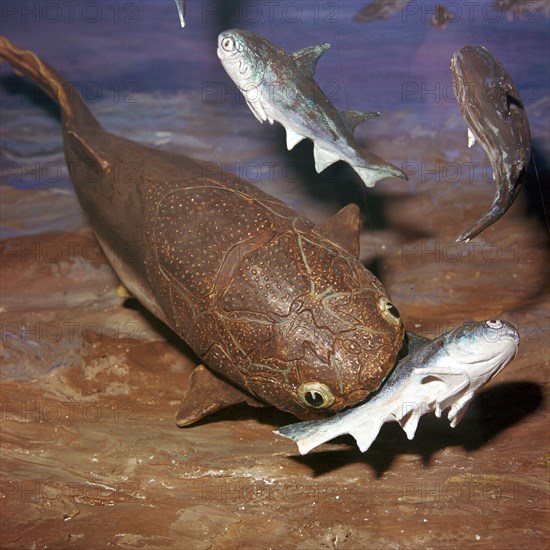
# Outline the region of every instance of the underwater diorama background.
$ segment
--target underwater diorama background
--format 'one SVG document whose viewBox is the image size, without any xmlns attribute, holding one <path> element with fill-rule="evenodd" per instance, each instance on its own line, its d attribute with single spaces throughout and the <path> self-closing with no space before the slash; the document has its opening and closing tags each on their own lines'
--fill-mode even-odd
<svg viewBox="0 0 550 550">
<path fill-rule="evenodd" d="M 308 548 L 448 547 L 519 548 L 548 544 L 548 316 L 548 217 L 550 72 L 548 3 L 537 1 L 438 2 L 450 13 L 446 27 L 431 24 L 436 1 L 386 2 L 385 19 L 354 20 L 369 1 L 245 1 L 187 0 L 187 25 L 182 31 L 174 1 L 4 1 L 0 9 L 1 32 L 20 47 L 34 51 L 77 87 L 107 130 L 132 139 L 204 160 L 206 173 L 217 163 L 320 222 L 351 201 L 362 209 L 361 259 L 382 281 L 402 315 L 407 330 L 432 338 L 469 319 L 504 318 L 518 327 L 522 340 L 517 358 L 479 397 L 454 431 L 443 418 L 424 417 L 412 442 L 394 425 L 386 426 L 369 452 L 363 455 L 344 437 L 302 458 L 291 442 L 273 435 L 272 430 L 295 419 L 276 410 L 241 407 L 225 410 L 191 428 L 178 429 L 173 422 L 190 373 L 198 360 L 185 345 L 136 303 L 117 295 L 117 279 L 101 252 L 74 195 L 65 164 L 57 109 L 32 84 L 0 65 L 1 148 L 1 423 L 1 547 Z M 332 47 L 319 61 L 315 80 L 338 108 L 382 113 L 356 130 L 359 144 L 405 170 L 410 181 L 384 180 L 368 191 L 350 168 L 340 163 L 317 175 L 310 142 L 304 142 L 288 153 L 282 126 L 259 125 L 215 56 L 217 34 L 230 27 L 254 30 L 288 51 L 330 41 Z M 471 243 L 456 245 L 455 237 L 491 205 L 496 187 L 483 149 L 467 147 L 466 126 L 455 99 L 449 64 L 453 52 L 465 44 L 482 44 L 502 62 L 520 90 L 530 122 L 534 154 L 525 187 L 508 213 Z"/>
</svg>

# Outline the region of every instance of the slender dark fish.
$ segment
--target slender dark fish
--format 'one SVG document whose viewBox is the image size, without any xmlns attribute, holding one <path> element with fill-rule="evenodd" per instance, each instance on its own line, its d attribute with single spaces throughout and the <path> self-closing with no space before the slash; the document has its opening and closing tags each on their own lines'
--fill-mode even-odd
<svg viewBox="0 0 550 550">
<path fill-rule="evenodd" d="M 399 12 L 403 12 L 408 4 L 412 3 L 417 0 L 374 0 L 357 12 L 353 18 L 355 21 L 362 22 L 366 22 L 381 19 L 387 19 Z"/>
<path fill-rule="evenodd" d="M 496 0 L 495 4 L 497 8 L 507 13 L 507 20 L 516 22 L 518 21 L 527 22 L 532 22 L 537 20 L 536 18 L 541 15 L 548 17 L 550 17 L 550 2 L 547 0 Z"/>
<path fill-rule="evenodd" d="M 379 391 L 370 397 L 362 404 L 325 420 L 303 422 L 285 426 L 274 432 L 296 442 L 301 454 L 305 454 L 317 446 L 341 435 L 350 434 L 356 439 L 359 448 L 363 453 L 371 446 L 383 424 L 392 421 L 397 421 L 410 439 L 414 437 L 420 416 L 433 411 L 439 418 L 443 410 L 449 407 L 448 419 L 452 428 L 458 424 L 476 393 L 508 364 L 517 352 L 519 337 L 517 330 L 509 323 L 498 320 L 466 324 L 420 346 L 400 361 Z"/>
<path fill-rule="evenodd" d="M 430 25 L 437 27 L 440 30 L 445 30 L 449 22 L 454 19 L 453 15 L 447 9 L 444 5 L 438 4 L 437 3 L 434 14 L 430 17 L 429 21 Z"/>
<path fill-rule="evenodd" d="M 399 169 L 381 158 L 362 149 L 355 140 L 353 133 L 356 126 L 368 119 L 379 115 L 379 113 L 350 111 L 340 112 L 332 104 L 314 80 L 314 72 L 320 56 L 330 48 L 329 44 L 308 47 L 291 54 L 287 53 L 256 33 L 235 29 L 221 32 L 218 39 L 218 56 L 224 68 L 243 94 L 250 109 L 260 122 L 280 122 L 286 128 L 287 146 L 289 150 L 302 140 L 309 137 L 314 143 L 314 155 L 316 171 L 320 172 L 340 159 L 346 162 L 359 174 L 366 186 L 371 187 L 379 180 L 390 177 L 396 177 L 406 180 L 407 176 Z"/>
<path fill-rule="evenodd" d="M 477 140 L 485 152 L 492 166 L 497 190 L 492 206 L 488 211 L 458 237 L 456 241 L 469 241 L 498 220 L 510 207 L 523 185 L 531 157 L 531 138 L 527 115 L 518 90 L 511 78 L 501 63 L 483 46 L 467 45 L 455 52 L 451 60 L 451 67 L 459 108 L 468 125 L 468 144 L 469 148 Z"/>
</svg>

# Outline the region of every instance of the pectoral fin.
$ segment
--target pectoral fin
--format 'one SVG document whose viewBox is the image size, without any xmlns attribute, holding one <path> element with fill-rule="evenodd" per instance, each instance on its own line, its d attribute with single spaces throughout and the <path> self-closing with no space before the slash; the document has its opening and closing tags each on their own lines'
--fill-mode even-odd
<svg viewBox="0 0 550 550">
<path fill-rule="evenodd" d="M 245 402 L 250 405 L 260 407 L 265 405 L 251 396 L 217 375 L 202 364 L 194 369 L 190 376 L 189 386 L 176 417 L 176 424 L 181 427 L 189 425 L 216 411 L 234 404 Z"/>
<path fill-rule="evenodd" d="M 249 100 L 245 94 L 245 99 L 248 106 L 258 121 L 261 123 L 265 122 L 267 119 L 272 125 L 274 120 L 269 119 L 265 110 L 260 100 L 259 99 Z"/>
</svg>

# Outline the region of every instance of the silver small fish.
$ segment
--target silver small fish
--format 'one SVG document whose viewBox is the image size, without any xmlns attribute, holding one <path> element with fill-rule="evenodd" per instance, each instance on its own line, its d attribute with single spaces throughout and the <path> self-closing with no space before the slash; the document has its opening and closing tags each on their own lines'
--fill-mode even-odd
<svg viewBox="0 0 550 550">
<path fill-rule="evenodd" d="M 185 26 L 185 17 L 186 9 L 185 0 L 175 0 L 177 6 L 181 27 L 184 28 Z"/>
<path fill-rule="evenodd" d="M 431 341 L 421 344 L 398 363 L 379 391 L 361 404 L 328 419 L 302 422 L 285 426 L 274 432 L 296 442 L 301 454 L 305 454 L 317 446 L 343 434 L 351 434 L 356 440 L 359 448 L 363 453 L 371 446 L 383 424 L 392 421 L 398 421 L 410 440 L 414 437 L 420 416 L 433 411 L 439 418 L 443 410 L 450 407 L 448 417 L 451 427 L 455 427 L 461 419 L 475 394 L 507 365 L 517 353 L 519 338 L 517 330 L 509 323 L 499 320 L 489 320 L 483 322 L 467 323 Z"/>
<path fill-rule="evenodd" d="M 531 157 L 531 139 L 528 119 L 519 92 L 511 78 L 501 63 L 483 46 L 467 45 L 455 52 L 451 60 L 451 67 L 459 108 L 468 125 L 468 147 L 472 147 L 477 139 L 487 156 L 493 169 L 497 190 L 492 206 L 486 213 L 460 235 L 455 241 L 469 241 L 498 220 L 510 207 L 523 185 Z"/>
<path fill-rule="evenodd" d="M 250 109 L 260 122 L 280 122 L 286 129 L 287 146 L 289 150 L 302 140 L 309 137 L 314 143 L 314 155 L 316 171 L 320 172 L 335 162 L 342 160 L 350 164 L 368 187 L 374 186 L 377 181 L 389 177 L 397 177 L 407 181 L 407 176 L 399 169 L 373 154 L 361 150 L 353 135 L 355 127 L 367 119 L 380 115 L 376 112 L 338 111 L 332 104 L 314 80 L 314 72 L 320 56 L 330 48 L 330 44 L 311 46 L 290 54 L 254 32 L 233 29 L 221 33 L 218 38 L 217 54 L 225 70 L 243 94 Z"/>
</svg>

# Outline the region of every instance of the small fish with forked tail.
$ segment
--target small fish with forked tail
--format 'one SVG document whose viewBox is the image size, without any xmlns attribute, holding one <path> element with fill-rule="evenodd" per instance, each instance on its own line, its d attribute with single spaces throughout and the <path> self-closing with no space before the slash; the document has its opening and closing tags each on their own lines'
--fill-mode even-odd
<svg viewBox="0 0 550 550">
<path fill-rule="evenodd" d="M 438 418 L 444 409 L 450 407 L 448 418 L 452 428 L 458 424 L 476 393 L 508 364 L 517 352 L 519 341 L 518 331 L 510 324 L 499 320 L 465 324 L 433 340 L 421 344 L 398 363 L 379 391 L 361 404 L 328 419 L 303 422 L 285 426 L 274 432 L 296 442 L 301 454 L 306 454 L 312 449 L 340 435 L 351 434 L 356 440 L 359 448 L 363 453 L 371 446 L 383 424 L 392 421 L 397 421 L 411 440 L 414 436 L 420 417 L 429 412 L 434 412 Z"/>
<path fill-rule="evenodd" d="M 401 170 L 377 156 L 361 149 L 354 138 L 354 129 L 362 122 L 380 114 L 376 112 L 337 111 L 314 80 L 314 72 L 320 56 L 330 48 L 330 44 L 311 46 L 290 54 L 254 32 L 232 29 L 221 33 L 218 38 L 218 56 L 225 70 L 242 92 L 250 109 L 260 122 L 279 122 L 285 127 L 288 150 L 307 137 L 314 142 L 314 155 L 316 171 L 320 172 L 337 161 L 342 160 L 350 164 L 368 187 L 374 186 L 377 181 L 390 177 L 396 177 L 407 181 L 407 177 Z"/>
<path fill-rule="evenodd" d="M 458 103 L 462 114 L 468 125 L 468 146 L 471 147 L 478 139 L 489 160 L 493 169 L 497 190 L 492 206 L 488 211 L 457 238 L 457 242 L 468 241 L 476 236 L 499 219 L 510 207 L 523 185 L 531 157 L 531 138 L 528 120 L 519 92 L 511 78 L 501 63 L 483 46 L 467 45 L 456 51 L 451 60 L 451 67 Z"/>
</svg>

